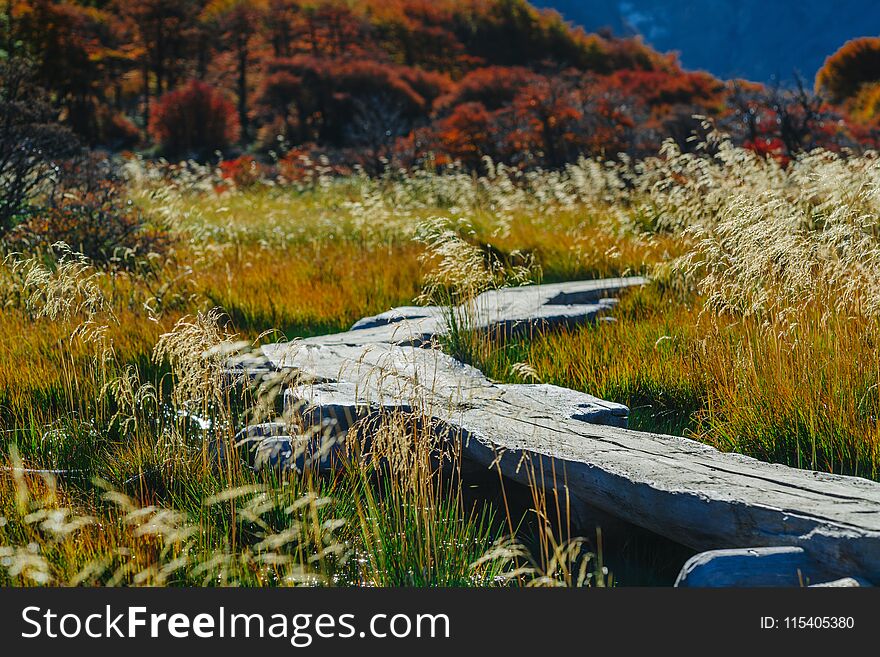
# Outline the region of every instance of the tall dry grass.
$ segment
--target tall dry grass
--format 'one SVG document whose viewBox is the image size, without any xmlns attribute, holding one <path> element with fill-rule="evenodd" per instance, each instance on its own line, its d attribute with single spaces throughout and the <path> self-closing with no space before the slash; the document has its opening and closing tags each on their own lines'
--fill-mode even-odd
<svg viewBox="0 0 880 657">
<path fill-rule="evenodd" d="M 505 502 L 474 507 L 457 478 L 454 453 L 440 469 L 437 442 L 418 425 L 392 417 L 372 430 L 374 452 L 348 459 L 337 472 L 255 473 L 236 455 L 235 432 L 259 407 L 262 419 L 274 419 L 275 400 L 227 382 L 219 363 L 229 341 L 248 344 L 342 330 L 359 318 L 417 298 L 465 302 L 490 286 L 649 272 L 652 285 L 624 296 L 612 322 L 506 344 L 470 333 L 466 313 L 458 319 L 452 349 L 500 380 L 554 382 L 631 405 L 635 428 L 685 434 L 724 448 L 808 468 L 878 477 L 878 245 L 880 163 L 874 155 L 847 157 L 814 152 L 783 168 L 710 134 L 709 142 L 686 154 L 667 144 L 659 156 L 640 162 L 583 160 L 560 171 L 519 171 L 489 164 L 480 178 L 456 168 L 336 178 L 321 173 L 296 185 L 268 179 L 245 189 L 229 188 L 212 169 L 193 165 L 169 168 L 133 161 L 126 165 L 131 197 L 147 213 L 158 215 L 177 237 L 167 257 L 137 274 L 100 269 L 61 246 L 57 254 L 10 254 L 0 269 L 0 424 L 5 437 L 0 475 L 0 577 L 4 583 L 42 584 L 453 585 L 609 583 L 595 547 L 571 535 L 564 498 L 541 485 L 539 472 L 527 492 L 527 520 Z M 530 550 L 511 538 L 527 524 L 538 529 Z"/>
</svg>

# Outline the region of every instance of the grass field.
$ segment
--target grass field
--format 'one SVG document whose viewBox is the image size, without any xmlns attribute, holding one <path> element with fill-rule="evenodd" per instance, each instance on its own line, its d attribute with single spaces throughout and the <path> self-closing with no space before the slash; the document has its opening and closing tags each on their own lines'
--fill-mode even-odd
<svg viewBox="0 0 880 657">
<path fill-rule="evenodd" d="M 522 173 L 493 168 L 480 178 L 455 169 L 342 178 L 321 177 L 292 185 L 271 181 L 218 191 L 214 173 L 194 166 L 170 172 L 137 162 L 127 163 L 128 194 L 146 215 L 173 235 L 173 248 L 136 271 L 100 268 L 70 252 L 60 258 L 9 254 L 0 273 L 0 421 L 5 437 L 0 475 L 0 582 L 5 584 L 484 585 L 610 584 L 596 541 L 572 537 L 550 515 L 557 503 L 535 487 L 524 514 L 494 503 L 474 504 L 456 475 L 436 471 L 431 438 L 390 418 L 370 459 L 353 461 L 334 476 L 256 474 L 235 459 L 218 459 L 211 445 L 227 444 L 251 411 L 223 385 L 218 344 L 225 339 L 266 342 L 344 330 L 360 317 L 431 296 L 449 299 L 513 280 L 555 281 L 639 273 L 651 275 L 651 285 L 624 295 L 611 321 L 504 345 L 466 334 L 447 346 L 497 380 L 549 382 L 628 404 L 633 428 L 690 436 L 718 447 L 797 467 L 879 478 L 880 246 L 875 219 L 880 211 L 880 161 L 870 156 L 845 160 L 817 151 L 786 169 L 722 142 L 711 144 L 712 158 L 666 150 L 661 158 L 627 165 L 585 161 L 562 172 Z"/>
</svg>

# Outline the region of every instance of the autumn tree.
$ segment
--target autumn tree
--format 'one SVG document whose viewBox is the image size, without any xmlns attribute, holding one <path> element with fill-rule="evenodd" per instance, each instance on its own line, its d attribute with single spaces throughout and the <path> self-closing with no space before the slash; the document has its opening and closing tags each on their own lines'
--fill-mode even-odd
<svg viewBox="0 0 880 657">
<path fill-rule="evenodd" d="M 100 12 L 90 12 L 76 5 L 55 3 L 48 0 L 36 0 L 27 7 L 18 6 L 19 14 L 16 21 L 17 35 L 22 41 L 29 58 L 34 64 L 34 74 L 36 82 L 53 93 L 56 104 L 64 109 L 67 122 L 80 134 L 92 133 L 92 121 L 100 74 L 92 59 L 100 50 L 97 24 L 103 17 Z"/>
<path fill-rule="evenodd" d="M 173 107 L 193 113 L 198 96 L 188 82 L 194 80 L 231 92 L 240 147 L 275 151 L 298 147 L 372 167 L 400 152 L 413 163 L 432 153 L 479 167 L 484 156 L 522 166 L 562 166 L 584 154 L 644 156 L 670 135 L 685 149 L 701 115 L 729 122 L 738 137 L 757 149 L 789 154 L 817 145 L 843 145 L 843 132 L 871 144 L 878 122 L 877 39 L 855 39 L 830 58 L 816 82 L 823 95 L 843 103 L 837 111 L 804 89 L 729 89 L 709 73 L 684 71 L 674 54 L 659 54 L 637 38 L 616 38 L 609 33 L 591 34 L 568 24 L 556 12 L 537 9 L 525 0 L 139 0 L 9 0 L 0 12 L 1 50 L 19 49 L 36 63 L 37 76 L 64 118 L 88 143 L 128 149 L 141 137 L 131 118 L 155 135 Z M 164 97 L 161 120 L 153 121 L 155 98 Z"/>
<path fill-rule="evenodd" d="M 522 88 L 538 77 L 534 72 L 524 67 L 487 66 L 476 69 L 463 76 L 456 86 L 445 96 L 440 99 L 438 103 L 441 107 L 452 107 L 464 103 L 478 102 L 482 104 L 488 109 L 493 111 L 510 104 Z"/>
<path fill-rule="evenodd" d="M 631 150 L 635 123 L 632 117 L 633 107 L 637 102 L 605 84 L 605 78 L 570 69 L 546 75 L 520 67 L 484 67 L 467 74 L 452 91 L 437 101 L 440 115 L 433 125 L 434 145 L 438 152 L 471 166 L 479 166 L 483 157 L 518 165 L 559 167 L 584 155 L 606 153 L 612 156 L 619 152 Z"/>
<path fill-rule="evenodd" d="M 114 0 L 114 12 L 132 23 L 136 30 L 136 46 L 140 51 L 140 78 L 142 89 L 142 116 L 144 125 L 149 125 L 151 100 L 174 88 L 182 80 L 193 76 L 194 49 L 204 43 L 199 34 L 197 21 L 201 0 L 140 0 L 134 3 L 123 0 Z"/>
<path fill-rule="evenodd" d="M 817 92 L 827 94 L 832 102 L 839 103 L 854 97 L 864 84 L 880 81 L 880 37 L 866 37 L 849 41 L 827 59 L 817 74 L 815 84 Z"/>
<path fill-rule="evenodd" d="M 303 132 L 308 118 L 305 99 L 308 90 L 304 87 L 304 78 L 294 61 L 289 58 L 276 58 L 268 62 L 255 101 L 258 117 L 267 132 L 259 138 L 264 145 L 273 144 L 279 137 L 284 144 L 292 144 L 301 141 L 304 136 Z"/>
<path fill-rule="evenodd" d="M 863 125 L 880 127 L 880 82 L 867 83 L 862 86 L 859 92 L 852 100 L 850 104 L 850 117 Z"/>
<path fill-rule="evenodd" d="M 307 0 L 302 3 L 298 18 L 305 51 L 316 56 L 339 57 L 346 56 L 355 57 L 376 53 L 370 46 L 367 22 L 355 13 L 352 5 L 342 0 Z"/>
<path fill-rule="evenodd" d="M 632 114 L 639 101 L 607 86 L 605 78 L 569 70 L 557 75 L 536 77 L 518 93 L 513 103 L 514 115 L 516 119 L 516 148 L 528 150 L 542 166 L 559 167 L 584 155 L 601 155 L 612 157 L 631 150 L 635 125 Z"/>
<path fill-rule="evenodd" d="M 235 54 L 237 82 L 236 87 L 238 118 L 241 140 L 246 140 L 249 134 L 248 103 L 248 76 L 251 54 L 251 43 L 259 29 L 261 20 L 268 8 L 266 0 L 210 0 L 201 14 L 201 20 L 219 30 L 225 42 L 231 46 Z"/>
<path fill-rule="evenodd" d="M 732 81 L 728 102 L 731 112 L 722 122 L 722 126 L 747 147 L 759 153 L 786 161 L 801 153 L 820 147 L 837 151 L 842 145 L 849 145 L 847 135 L 840 130 L 842 116 L 806 87 L 800 78 L 796 78 L 794 87 L 789 88 L 778 85 L 768 87 L 754 83 L 739 81 Z"/>
<path fill-rule="evenodd" d="M 451 160 L 458 161 L 470 168 L 479 168 L 483 157 L 489 157 L 496 160 L 500 159 L 502 154 L 499 147 L 497 136 L 499 125 L 493 120 L 493 116 L 481 102 L 466 102 L 456 106 L 450 114 L 438 121 L 428 139 L 428 147 L 437 151 L 441 162 Z"/>
<path fill-rule="evenodd" d="M 216 150 L 221 150 L 236 142 L 239 136 L 239 124 L 231 102 L 219 91 L 200 81 L 192 80 L 184 87 L 167 93 L 159 101 L 151 118 L 150 129 L 151 135 L 161 146 L 163 153 L 170 156 L 192 156 L 203 157 L 211 154 Z"/>
<path fill-rule="evenodd" d="M 544 163 L 552 167 L 558 167 L 576 157 L 586 135 L 579 125 L 585 117 L 585 109 L 582 91 L 574 86 L 570 78 L 538 76 L 516 94 L 512 108 L 517 119 L 517 128 L 514 135 L 516 149 L 532 152 L 540 156 Z"/>
<path fill-rule="evenodd" d="M 297 27 L 301 22 L 301 6 L 297 0 L 267 0 L 266 9 L 262 15 L 266 33 L 266 38 L 271 45 L 274 58 L 283 58 L 293 56 L 295 43 L 301 35 Z"/>
<path fill-rule="evenodd" d="M 299 55 L 292 58 L 274 60 L 269 63 L 257 101 L 264 120 L 281 117 L 281 125 L 291 134 L 296 130 L 301 141 L 320 141 L 336 147 L 346 146 L 354 137 L 361 144 L 368 134 L 376 134 L 375 127 L 381 116 L 388 122 L 387 130 L 396 135 L 404 125 L 411 127 L 420 117 L 425 118 L 430 108 L 430 100 L 421 95 L 413 86 L 419 86 L 434 97 L 444 90 L 444 81 L 440 78 L 423 75 L 406 68 L 369 60 L 340 59 Z"/>
<path fill-rule="evenodd" d="M 386 0 L 370 5 L 370 18 L 377 40 L 396 62 L 411 67 L 420 67 L 449 73 L 460 74 L 473 66 L 473 61 L 469 61 L 464 45 L 454 32 L 455 21 L 450 6 L 430 0 Z"/>
<path fill-rule="evenodd" d="M 656 151 L 664 138 L 671 137 L 685 151 L 694 145 L 691 137 L 695 130 L 699 130 L 702 121 L 694 115 L 715 118 L 724 113 L 726 88 L 722 82 L 708 73 L 665 69 L 647 70 L 621 69 L 609 75 L 596 78 L 597 92 L 611 104 L 610 99 L 617 98 L 616 106 L 626 107 L 629 114 L 639 119 L 634 127 L 632 148 L 635 154 L 644 154 Z"/>
</svg>

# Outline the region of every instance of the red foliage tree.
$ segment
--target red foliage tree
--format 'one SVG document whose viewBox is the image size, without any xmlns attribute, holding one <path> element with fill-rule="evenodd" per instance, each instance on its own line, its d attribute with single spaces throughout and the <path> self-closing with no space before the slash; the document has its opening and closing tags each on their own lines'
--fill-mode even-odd
<svg viewBox="0 0 880 657">
<path fill-rule="evenodd" d="M 638 39 L 620 39 L 571 27 L 556 12 L 539 10 L 525 0 L 144 0 L 135 4 L 121 0 L 13 0 L 8 6 L 7 42 L 27 52 L 37 62 L 40 78 L 65 118 L 88 143 L 124 148 L 136 143 L 135 125 L 125 118 L 139 115 L 172 154 L 203 150 L 227 143 L 234 124 L 228 116 L 210 139 L 197 136 L 185 116 L 176 127 L 163 107 L 159 117 L 150 117 L 154 98 L 177 88 L 180 80 L 198 79 L 228 91 L 236 106 L 241 147 L 248 148 L 254 135 L 261 150 L 283 151 L 307 144 L 338 162 L 378 167 L 394 153 L 406 153 L 406 161 L 422 161 L 429 152 L 478 166 L 483 155 L 524 166 L 561 166 L 583 154 L 645 154 L 670 135 L 685 149 L 701 115 L 730 118 L 737 137 L 759 149 L 780 142 L 786 155 L 816 145 L 840 146 L 842 132 L 866 141 L 877 123 L 880 74 L 880 38 L 854 40 L 830 58 L 816 80 L 818 88 L 843 104 L 836 110 L 798 92 L 781 94 L 766 88 L 737 99 L 709 73 L 683 71 L 675 55 L 661 55 Z"/>
<path fill-rule="evenodd" d="M 359 124 L 367 120 L 371 125 L 369 131 L 399 133 L 404 125 L 407 129 L 419 118 L 426 118 L 430 110 L 432 98 L 441 94 L 449 85 L 444 77 L 408 68 L 370 60 L 339 59 L 299 55 L 292 58 L 274 60 L 269 64 L 257 101 L 261 115 L 265 121 L 278 121 L 286 136 L 295 135 L 298 142 L 316 141 L 344 147 Z M 389 123 L 383 128 L 380 124 L 383 120 Z M 427 93 L 428 99 L 416 89 Z"/>
<path fill-rule="evenodd" d="M 648 107 L 664 109 L 680 105 L 689 105 L 709 111 L 716 112 L 723 108 L 725 86 L 722 82 L 705 72 L 693 72 L 658 70 L 651 71 L 624 69 L 615 72 L 609 76 L 606 83 L 608 87 L 617 89 L 626 95 L 636 97 Z"/>
<path fill-rule="evenodd" d="M 481 103 L 488 109 L 493 111 L 510 104 L 522 88 L 538 77 L 535 73 L 523 67 L 488 66 L 473 70 L 464 76 L 458 83 L 452 91 L 438 101 L 438 105 L 442 107 L 453 107 L 459 104 L 475 102 Z"/>
<path fill-rule="evenodd" d="M 444 163 L 453 160 L 459 161 L 471 168 L 478 167 L 483 157 L 487 156 L 497 160 L 501 154 L 498 148 L 495 134 L 497 126 L 493 116 L 481 102 L 466 102 L 456 106 L 450 115 L 439 121 L 435 127 L 432 147 L 440 153 L 439 163 Z"/>
<path fill-rule="evenodd" d="M 555 76 L 551 78 L 542 76 L 535 78 L 516 95 L 513 104 L 513 113 L 517 120 L 517 126 L 510 138 L 514 151 L 525 151 L 539 156 L 545 164 L 556 167 L 575 159 L 588 134 L 579 125 L 585 117 L 586 109 L 582 93 L 570 80 Z"/>
<path fill-rule="evenodd" d="M 818 147 L 838 151 L 844 146 L 857 146 L 852 140 L 852 134 L 846 130 L 843 115 L 806 89 L 800 81 L 795 89 L 776 87 L 768 88 L 760 84 L 736 81 L 731 84 L 728 104 L 732 111 L 724 118 L 722 125 L 743 145 L 763 155 L 771 156 L 782 162 L 787 162 L 798 154 Z"/>
<path fill-rule="evenodd" d="M 150 121 L 150 133 L 166 155 L 203 157 L 215 151 L 224 149 L 238 139 L 239 125 L 233 104 L 219 91 L 201 82 L 192 80 L 185 87 L 165 94 L 159 101 Z"/>
<path fill-rule="evenodd" d="M 601 153 L 611 157 L 630 149 L 634 124 L 629 112 L 634 103 L 619 93 L 604 87 L 605 79 L 579 73 L 573 70 L 560 75 L 538 77 L 520 91 L 514 101 L 513 109 L 518 129 L 513 133 L 516 150 L 528 150 L 543 166 L 558 167 L 575 160 L 582 154 L 593 155 Z"/>
<path fill-rule="evenodd" d="M 340 0 L 326 0 L 322 2 L 303 3 L 299 21 L 302 25 L 302 40 L 305 51 L 315 55 L 335 57 L 347 56 L 362 56 L 371 52 L 366 35 L 368 28 L 366 18 L 355 14 L 355 6 Z"/>
</svg>

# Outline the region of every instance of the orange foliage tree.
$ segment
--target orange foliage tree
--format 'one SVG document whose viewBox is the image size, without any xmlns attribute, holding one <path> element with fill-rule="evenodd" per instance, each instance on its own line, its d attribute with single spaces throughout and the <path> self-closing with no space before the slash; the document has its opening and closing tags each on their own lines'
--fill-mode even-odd
<svg viewBox="0 0 880 657">
<path fill-rule="evenodd" d="M 826 93 L 832 102 L 839 103 L 856 96 L 863 84 L 880 81 L 880 37 L 866 37 L 849 41 L 827 59 L 817 74 L 815 84 L 817 92 Z"/>
<path fill-rule="evenodd" d="M 230 134 L 237 133 L 241 148 L 280 152 L 296 148 L 323 152 L 335 165 L 379 167 L 387 160 L 460 159 L 477 168 L 484 156 L 522 166 L 561 166 L 584 154 L 648 153 L 669 135 L 686 148 L 700 116 L 741 118 L 730 123 L 741 140 L 788 153 L 815 144 L 836 143 L 841 124 L 859 125 L 858 136 L 877 124 L 880 71 L 880 38 L 854 40 L 829 58 L 816 80 L 817 90 L 842 106 L 836 110 L 800 93 L 783 97 L 765 88 L 744 101 L 711 74 L 684 71 L 674 55 L 659 54 L 639 39 L 593 34 L 567 24 L 558 13 L 537 9 L 525 0 L 139 0 L 13 0 L 5 4 L 7 43 L 37 63 L 39 83 L 49 91 L 64 119 L 88 143 L 123 148 L 133 146 L 144 129 L 169 153 L 181 154 L 230 145 Z M 202 111 L 219 115 L 229 102 L 235 102 L 234 120 L 226 116 L 199 134 L 188 117 Z M 170 111 L 189 112 L 174 127 Z M 187 81 L 209 84 L 216 98 Z M 736 114 L 751 104 L 757 108 L 755 115 Z M 823 117 L 839 112 L 836 128 Z"/>
</svg>

